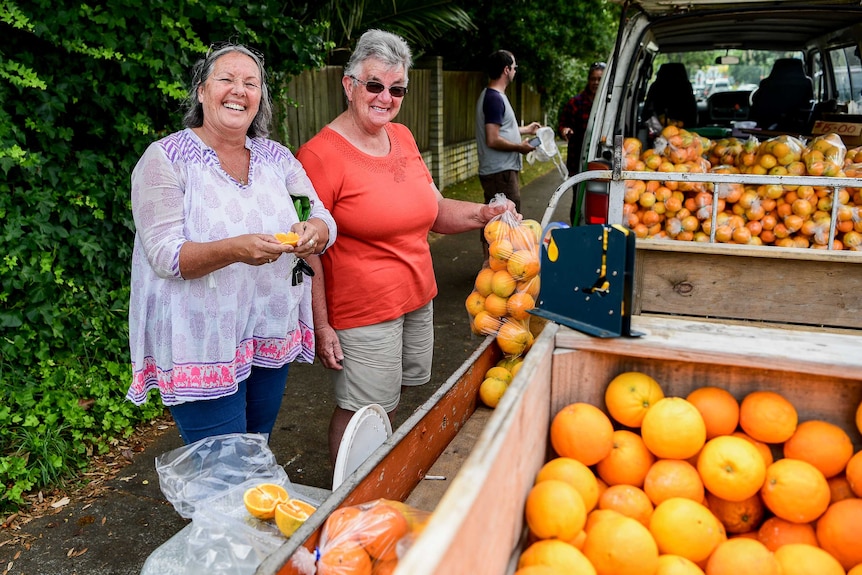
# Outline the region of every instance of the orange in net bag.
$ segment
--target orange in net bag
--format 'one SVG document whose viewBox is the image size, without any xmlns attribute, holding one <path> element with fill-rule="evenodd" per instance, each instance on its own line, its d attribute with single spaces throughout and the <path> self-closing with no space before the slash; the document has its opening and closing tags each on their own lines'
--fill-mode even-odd
<svg viewBox="0 0 862 575">
<path fill-rule="evenodd" d="M 319 545 L 313 554 L 305 548 L 300 548 L 291 560 L 298 572 L 310 575 L 368 575 L 372 573 L 391 572 L 423 530 L 431 514 L 398 501 L 383 498 L 356 505 L 336 509 L 327 519 L 322 529 Z"/>
<path fill-rule="evenodd" d="M 507 211 L 492 219 L 484 228 L 483 233 L 488 245 L 489 257 L 476 277 L 474 288 L 464 302 L 471 321 L 471 330 L 478 335 L 497 335 L 507 321 L 514 320 L 528 325 L 529 311 L 535 307 L 539 289 L 540 247 L 542 232 L 540 223 L 530 219 L 519 221 L 515 215 Z M 503 204 L 507 201 L 503 194 L 499 194 L 490 202 Z M 505 328 L 508 332 L 514 328 Z"/>
</svg>

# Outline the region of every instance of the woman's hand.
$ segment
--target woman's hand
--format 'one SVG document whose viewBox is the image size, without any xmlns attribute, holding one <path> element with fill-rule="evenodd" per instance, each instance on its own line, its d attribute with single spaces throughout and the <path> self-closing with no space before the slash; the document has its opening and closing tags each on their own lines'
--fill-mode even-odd
<svg viewBox="0 0 862 575">
<path fill-rule="evenodd" d="M 488 204 L 482 204 L 479 211 L 480 214 L 479 219 L 483 222 L 483 226 L 495 217 L 507 212 L 513 213 L 518 222 L 522 220 L 523 216 L 517 212 L 514 202 L 506 198 L 505 204 L 497 203 L 496 202 L 492 205 Z"/>
<path fill-rule="evenodd" d="M 330 325 L 320 326 L 315 325 L 316 354 L 324 367 L 338 371 L 342 370 L 343 353 L 337 336 L 334 329 Z"/>
</svg>

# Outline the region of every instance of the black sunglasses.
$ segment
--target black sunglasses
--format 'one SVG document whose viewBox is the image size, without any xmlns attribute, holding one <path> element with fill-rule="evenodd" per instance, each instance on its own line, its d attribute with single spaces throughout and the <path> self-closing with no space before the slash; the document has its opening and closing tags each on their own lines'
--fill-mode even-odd
<svg viewBox="0 0 862 575">
<path fill-rule="evenodd" d="M 351 75 L 350 78 L 355 81 L 363 85 L 369 93 L 378 94 L 387 88 L 382 83 L 375 81 L 363 81 Z M 407 87 L 399 86 L 390 86 L 388 90 L 391 96 L 395 98 L 402 98 L 406 95 L 408 91 Z"/>
<path fill-rule="evenodd" d="M 249 46 L 228 41 L 221 41 L 211 43 L 205 57 L 208 58 L 214 53 L 216 53 L 226 48 L 242 48 L 248 51 L 256 57 L 259 61 L 262 67 L 265 63 L 265 59 L 263 53 Z"/>
</svg>

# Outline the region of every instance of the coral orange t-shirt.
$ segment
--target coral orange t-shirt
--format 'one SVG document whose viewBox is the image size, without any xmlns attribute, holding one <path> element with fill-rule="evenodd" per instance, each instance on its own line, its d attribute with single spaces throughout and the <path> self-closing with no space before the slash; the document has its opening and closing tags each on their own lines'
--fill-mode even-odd
<svg viewBox="0 0 862 575">
<path fill-rule="evenodd" d="M 300 148 L 297 155 L 323 204 L 329 209 L 337 224 L 338 240 L 321 256 L 326 282 L 326 299 L 330 324 L 337 330 L 370 325 L 394 319 L 423 306 L 436 296 L 437 289 L 428 239 L 428 234 L 438 214 L 437 197 L 432 187 L 432 178 L 408 129 L 401 124 L 389 123 L 385 128 L 391 143 L 390 153 L 384 157 L 370 156 L 358 150 L 338 133 L 327 127 Z"/>
</svg>

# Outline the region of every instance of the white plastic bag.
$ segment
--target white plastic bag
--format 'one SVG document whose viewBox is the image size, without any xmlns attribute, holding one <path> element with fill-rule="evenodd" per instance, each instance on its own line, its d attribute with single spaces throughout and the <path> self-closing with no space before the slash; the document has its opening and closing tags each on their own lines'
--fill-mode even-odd
<svg viewBox="0 0 862 575">
<path fill-rule="evenodd" d="M 250 479 L 256 479 L 283 484 L 290 490 L 286 472 L 277 462 L 267 443 L 267 438 L 260 434 L 246 434 L 237 433 L 209 437 L 160 455 L 155 460 L 161 491 L 181 516 L 187 519 L 192 518 L 198 504 L 221 494 Z"/>
<path fill-rule="evenodd" d="M 535 135 L 540 139 L 540 144 L 531 152 L 527 156 L 527 162 L 531 165 L 536 161 L 544 162 L 553 161 L 564 180 L 568 178 L 568 172 L 562 159 L 562 156 L 556 144 L 554 130 L 547 126 L 539 128 Z"/>
</svg>

